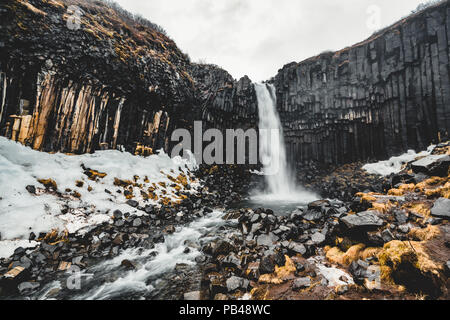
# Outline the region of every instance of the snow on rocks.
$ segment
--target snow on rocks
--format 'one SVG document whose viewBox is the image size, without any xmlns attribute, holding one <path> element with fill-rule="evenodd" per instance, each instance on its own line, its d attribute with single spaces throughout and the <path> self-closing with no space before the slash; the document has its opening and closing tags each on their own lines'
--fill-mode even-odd
<svg viewBox="0 0 450 320">
<path fill-rule="evenodd" d="M 52 154 L 36 151 L 0 136 L 0 232 L 3 240 L 27 239 L 31 231 L 37 234 L 54 230 L 67 230 L 70 234 L 86 227 L 109 221 L 115 209 L 141 216 L 144 212 L 128 205 L 126 201 L 133 199 L 139 206 L 167 204 L 184 200 L 183 193 L 189 194 L 196 193 L 199 184 L 189 172 L 197 168 L 194 157 L 190 154 L 189 160 L 178 157 L 172 159 L 161 151 L 157 154 L 146 158 L 115 150 L 101 151 L 90 154 L 80 155 Z M 4 241 L 1 241 L 2 245 L 9 248 L 11 243 L 3 245 Z M 6 254 L 12 249 L 5 250 Z"/>
<path fill-rule="evenodd" d="M 363 168 L 365 170 L 369 173 L 372 174 L 380 175 L 384 176 L 388 176 L 393 173 L 399 173 L 403 168 L 405 164 L 414 160 L 419 157 L 429 156 L 435 147 L 436 146 L 432 145 L 425 151 L 419 152 L 421 153 L 417 153 L 413 150 L 410 150 L 406 153 L 397 157 L 393 157 L 388 160 L 370 164 L 366 164 Z"/>
</svg>

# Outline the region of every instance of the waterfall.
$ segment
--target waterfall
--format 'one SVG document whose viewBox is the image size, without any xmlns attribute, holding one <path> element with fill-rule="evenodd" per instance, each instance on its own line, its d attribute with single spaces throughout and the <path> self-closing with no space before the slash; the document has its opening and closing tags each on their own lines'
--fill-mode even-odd
<svg viewBox="0 0 450 320">
<path fill-rule="evenodd" d="M 290 172 L 288 164 L 282 125 L 279 115 L 276 108 L 276 94 L 274 86 L 270 84 L 255 84 L 255 88 L 258 102 L 260 138 L 259 145 L 260 160 L 263 165 L 263 170 L 267 187 L 265 193 L 256 197 L 268 201 L 290 201 L 301 202 L 311 200 L 315 200 L 316 196 L 307 192 L 296 186 L 294 178 L 296 176 Z"/>
</svg>

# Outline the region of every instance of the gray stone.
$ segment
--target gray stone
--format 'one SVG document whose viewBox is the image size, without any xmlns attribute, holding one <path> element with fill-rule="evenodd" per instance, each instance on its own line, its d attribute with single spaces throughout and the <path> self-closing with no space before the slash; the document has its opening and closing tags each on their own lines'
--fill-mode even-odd
<svg viewBox="0 0 450 320">
<path fill-rule="evenodd" d="M 375 229 L 379 227 L 383 226 L 384 222 L 374 213 L 377 211 L 366 211 L 362 212 L 352 215 L 348 215 L 340 219 L 349 229 Z"/>
<path fill-rule="evenodd" d="M 450 199 L 443 198 L 437 199 L 431 211 L 431 214 L 436 217 L 448 219 L 450 216 Z"/>
<path fill-rule="evenodd" d="M 273 247 L 274 245 L 274 241 L 275 243 L 278 239 L 273 233 L 269 233 L 268 235 L 265 234 L 258 236 L 257 240 L 257 244 L 258 246 L 262 246 Z"/>
<path fill-rule="evenodd" d="M 200 291 L 192 291 L 194 292 L 189 292 L 184 294 L 184 300 L 191 301 L 197 301 L 201 300 L 201 296 Z"/>
<path fill-rule="evenodd" d="M 299 290 L 305 288 L 309 288 L 311 285 L 311 280 L 309 277 L 305 277 L 303 278 L 299 278 L 294 281 L 293 285 L 293 289 L 295 290 Z"/>
<path fill-rule="evenodd" d="M 307 250 L 305 246 L 302 244 L 300 244 L 295 242 L 291 242 L 288 248 L 288 249 L 297 254 L 301 254 L 302 255 L 306 254 Z"/>
<path fill-rule="evenodd" d="M 398 230 L 403 233 L 405 234 L 409 233 L 410 229 L 409 225 L 402 225 L 398 227 Z"/>
<path fill-rule="evenodd" d="M 326 239 L 325 235 L 319 232 L 315 232 L 311 237 L 312 242 L 317 245 L 320 245 L 324 243 Z"/>
<path fill-rule="evenodd" d="M 136 208 L 139 204 L 137 201 L 133 200 L 128 200 L 126 203 L 130 206 L 134 208 Z"/>
<path fill-rule="evenodd" d="M 423 173 L 427 174 L 431 176 L 447 176 L 450 163 L 450 156 L 446 155 L 430 155 L 423 158 L 411 164 L 414 173 Z"/>
<path fill-rule="evenodd" d="M 40 284 L 37 282 L 23 282 L 18 285 L 18 289 L 20 294 L 27 294 L 32 292 L 40 287 Z"/>
<path fill-rule="evenodd" d="M 142 220 L 139 218 L 135 218 L 137 219 L 134 219 L 133 223 L 133 227 L 140 227 L 142 224 Z"/>
<path fill-rule="evenodd" d="M 232 292 L 238 289 L 242 289 L 246 290 L 248 288 L 249 282 L 248 280 L 235 276 L 230 277 L 232 278 L 227 279 L 226 284 L 228 292 Z"/>
</svg>

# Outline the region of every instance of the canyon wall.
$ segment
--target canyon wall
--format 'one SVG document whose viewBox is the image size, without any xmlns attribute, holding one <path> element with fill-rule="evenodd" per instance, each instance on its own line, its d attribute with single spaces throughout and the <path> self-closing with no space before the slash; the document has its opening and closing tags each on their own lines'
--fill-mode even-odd
<svg viewBox="0 0 450 320">
<path fill-rule="evenodd" d="M 190 62 L 187 56 L 178 49 L 175 43 L 156 27 L 135 21 L 128 13 L 115 10 L 98 1 L 70 0 L 29 1 L 17 0 L 4 0 L 1 5 L 0 68 L 0 134 L 42 151 L 59 151 L 69 153 L 83 153 L 101 149 L 118 148 L 133 152 L 151 153 L 154 149 L 167 148 L 169 132 L 181 125 L 190 117 L 195 118 L 193 112 L 196 102 L 193 80 L 189 74 Z"/>
<path fill-rule="evenodd" d="M 237 80 L 218 66 L 193 63 L 159 27 L 99 1 L 75 0 L 4 0 L 0 5 L 0 134 L 39 150 L 83 153 L 101 149 L 116 148 L 139 154 L 150 154 L 158 149 L 171 150 L 170 136 L 175 128 L 193 129 L 194 120 L 203 120 L 203 128 L 249 128 L 258 126 L 257 97 L 251 81 L 247 76 Z M 384 158 L 410 149 L 424 149 L 431 143 L 448 138 L 450 123 L 450 11 L 449 0 L 407 18 L 375 34 L 365 41 L 337 52 L 325 53 L 302 62 L 285 65 L 271 81 L 276 87 L 278 107 L 285 132 L 289 160 L 299 164 L 311 160 L 327 163 L 344 163 L 372 158 Z M 72 27 L 78 21 L 79 27 Z"/>
<path fill-rule="evenodd" d="M 377 157 L 382 158 L 410 149 L 423 150 L 431 143 L 448 138 L 450 129 L 450 50 L 450 10 L 449 1 L 444 1 L 439 4 L 407 18 L 377 33 L 367 40 L 340 51 L 325 53 L 302 62 L 288 64 L 281 69 L 274 79 L 278 98 L 278 108 L 284 125 L 289 157 L 298 162 L 316 160 L 327 163 L 343 163 Z"/>
</svg>

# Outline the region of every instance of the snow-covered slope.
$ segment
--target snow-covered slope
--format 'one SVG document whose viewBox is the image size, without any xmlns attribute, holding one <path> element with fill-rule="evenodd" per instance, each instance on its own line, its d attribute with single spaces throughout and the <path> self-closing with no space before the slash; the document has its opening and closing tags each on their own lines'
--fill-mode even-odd
<svg viewBox="0 0 450 320">
<path fill-rule="evenodd" d="M 128 199 L 137 200 L 141 206 L 180 201 L 184 198 L 181 192 L 193 193 L 199 185 L 189 171 L 196 169 L 195 159 L 191 154 L 189 160 L 178 157 L 172 159 L 162 152 L 156 155 L 145 158 L 113 150 L 97 152 L 93 154 L 78 155 L 50 154 L 36 151 L 0 136 L 0 231 L 2 240 L 28 239 L 30 233 L 48 232 L 54 229 L 61 231 L 66 230 L 72 233 L 85 227 L 110 220 L 114 209 L 138 215 L 142 212 L 126 204 Z M 52 191 L 37 180 L 51 179 L 56 183 L 57 191 Z M 26 186 L 35 186 L 36 195 L 27 191 Z M 11 251 L 11 243 L 2 242 L 4 247 Z"/>
</svg>

